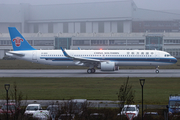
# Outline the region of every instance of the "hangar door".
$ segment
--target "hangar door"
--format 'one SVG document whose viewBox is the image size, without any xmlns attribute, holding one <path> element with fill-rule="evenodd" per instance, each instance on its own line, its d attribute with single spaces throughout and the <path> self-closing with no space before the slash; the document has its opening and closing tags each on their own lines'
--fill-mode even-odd
<svg viewBox="0 0 180 120">
<path fill-rule="evenodd" d="M 60 47 L 67 48 L 65 49 L 70 49 L 71 43 L 71 38 L 62 38 L 56 37 L 55 40 L 55 49 L 60 49 Z"/>
<path fill-rule="evenodd" d="M 0 50 L 0 58 L 1 60 L 4 56 L 5 55 L 5 51 L 4 50 Z"/>
<path fill-rule="evenodd" d="M 156 50 L 154 49 L 158 50 L 162 50 L 163 46 L 162 42 L 163 44 L 163 36 L 159 35 L 149 35 L 147 36 L 146 37 L 146 50 Z"/>
</svg>

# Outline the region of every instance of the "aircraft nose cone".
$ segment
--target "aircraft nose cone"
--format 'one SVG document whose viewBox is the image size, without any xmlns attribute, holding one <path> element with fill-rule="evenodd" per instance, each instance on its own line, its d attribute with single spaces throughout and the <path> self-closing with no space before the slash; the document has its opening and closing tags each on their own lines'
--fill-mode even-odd
<svg viewBox="0 0 180 120">
<path fill-rule="evenodd" d="M 177 60 L 178 59 L 174 58 L 171 60 L 173 63 L 177 63 Z"/>
<path fill-rule="evenodd" d="M 175 57 L 175 63 L 177 63 L 177 59 Z"/>
<path fill-rule="evenodd" d="M 177 59 L 174 57 L 170 59 L 170 62 L 174 64 L 177 63 Z"/>
</svg>

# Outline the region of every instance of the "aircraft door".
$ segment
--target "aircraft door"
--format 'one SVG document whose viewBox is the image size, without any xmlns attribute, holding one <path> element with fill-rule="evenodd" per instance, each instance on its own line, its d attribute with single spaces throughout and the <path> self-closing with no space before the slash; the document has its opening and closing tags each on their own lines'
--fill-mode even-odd
<svg viewBox="0 0 180 120">
<path fill-rule="evenodd" d="M 159 60 L 159 58 L 160 56 L 158 51 L 156 51 L 155 54 L 155 60 Z"/>
<path fill-rule="evenodd" d="M 102 58 L 103 59 L 105 59 L 105 55 L 103 51 Z"/>
<path fill-rule="evenodd" d="M 37 53 L 38 52 L 34 51 L 32 53 L 32 60 L 37 60 Z"/>
</svg>

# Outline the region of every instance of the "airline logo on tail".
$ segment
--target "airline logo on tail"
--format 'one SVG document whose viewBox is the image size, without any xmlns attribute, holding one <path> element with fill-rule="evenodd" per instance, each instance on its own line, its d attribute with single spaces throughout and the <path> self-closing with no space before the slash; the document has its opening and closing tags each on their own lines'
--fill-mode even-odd
<svg viewBox="0 0 180 120">
<path fill-rule="evenodd" d="M 13 42 L 15 42 L 16 47 L 20 47 L 21 46 L 21 42 L 25 41 L 21 38 L 19 37 L 17 37 L 13 39 Z"/>
<path fill-rule="evenodd" d="M 28 41 L 25 40 L 25 39 L 18 30 L 14 27 L 8 27 L 11 40 L 14 52 L 15 51 L 30 50 L 37 50 L 33 48 L 28 42 Z"/>
</svg>

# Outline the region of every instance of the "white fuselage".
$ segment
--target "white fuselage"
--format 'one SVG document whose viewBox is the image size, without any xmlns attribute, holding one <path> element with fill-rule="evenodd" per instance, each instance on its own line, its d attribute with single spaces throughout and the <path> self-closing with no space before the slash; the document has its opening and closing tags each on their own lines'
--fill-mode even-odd
<svg viewBox="0 0 180 120">
<path fill-rule="evenodd" d="M 116 66 L 157 66 L 168 65 L 173 64 L 177 62 L 176 58 L 172 57 L 169 53 L 163 51 L 153 50 L 66 50 L 67 53 L 72 56 L 77 58 L 90 59 L 95 59 L 105 61 L 109 61 L 114 62 Z M 63 66 L 72 66 L 81 65 L 81 64 L 76 64 L 79 62 L 76 60 L 74 60 L 65 56 L 61 50 L 29 50 L 25 51 L 10 51 L 10 53 L 6 53 L 6 55 L 19 59 L 37 63 L 50 65 Z M 23 56 L 19 56 L 15 54 L 10 54 L 13 53 L 20 53 L 25 55 Z M 88 66 L 89 68 L 88 64 L 82 64 L 82 67 L 83 66 Z"/>
</svg>

